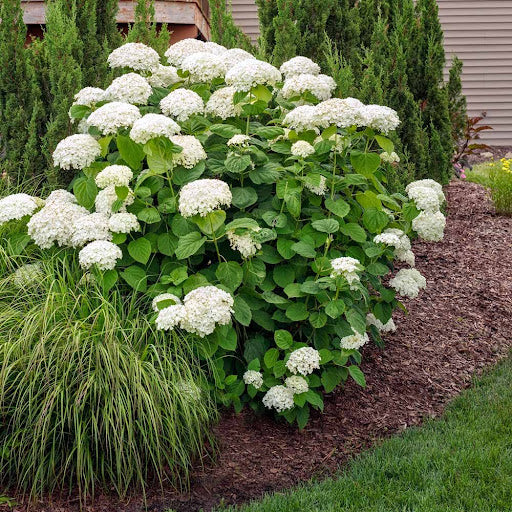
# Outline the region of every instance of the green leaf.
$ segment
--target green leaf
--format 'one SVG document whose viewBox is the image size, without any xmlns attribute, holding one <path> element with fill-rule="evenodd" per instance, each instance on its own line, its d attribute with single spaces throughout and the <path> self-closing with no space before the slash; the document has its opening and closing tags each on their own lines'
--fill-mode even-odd
<svg viewBox="0 0 512 512">
<path fill-rule="evenodd" d="M 314 247 L 308 243 L 302 240 L 291 245 L 291 249 L 296 253 L 304 257 L 309 258 L 316 258 L 316 252 Z M 279 244 L 278 246 L 278 252 L 279 250 Z M 283 258 L 285 256 L 282 254 Z"/>
<path fill-rule="evenodd" d="M 327 316 L 325 313 L 321 312 L 314 312 L 310 314 L 309 321 L 312 326 L 316 329 L 319 329 L 325 326 L 327 322 Z"/>
<path fill-rule="evenodd" d="M 327 209 L 337 216 L 341 218 L 345 217 L 350 211 L 350 206 L 347 202 L 342 199 L 333 200 L 328 197 L 325 201 L 325 205 Z"/>
<path fill-rule="evenodd" d="M 356 223 L 349 223 L 340 226 L 340 231 L 347 236 L 348 236 L 355 241 L 361 243 L 366 241 L 366 233 L 364 229 Z"/>
<path fill-rule="evenodd" d="M 284 330 L 277 330 L 274 334 L 274 339 L 277 346 L 283 350 L 285 350 L 291 347 L 293 343 L 293 339 L 291 334 L 288 331 Z"/>
<path fill-rule="evenodd" d="M 367 272 L 368 272 L 373 275 L 378 276 L 383 276 L 387 275 L 390 271 L 390 269 L 385 265 L 381 263 L 377 262 L 373 263 L 372 263 L 366 267 Z"/>
<path fill-rule="evenodd" d="M 323 386 L 326 393 L 330 393 L 341 383 L 342 379 L 342 374 L 339 368 L 333 367 L 324 370 L 321 375 L 321 381 Z"/>
<path fill-rule="evenodd" d="M 338 318 L 342 315 L 345 310 L 345 303 L 341 300 L 333 300 L 328 303 L 325 307 L 325 313 L 330 317 L 334 319 Z"/>
<path fill-rule="evenodd" d="M 379 145 L 383 150 L 389 154 L 390 154 L 395 150 L 393 142 L 389 139 L 381 135 L 375 135 L 375 139 Z"/>
<path fill-rule="evenodd" d="M 211 212 L 210 212 L 205 216 L 196 215 L 190 219 L 200 228 L 200 230 L 204 233 L 208 235 L 212 235 L 214 233 L 223 225 L 226 218 L 226 213 L 222 210 L 216 210 Z"/>
<path fill-rule="evenodd" d="M 253 187 L 236 187 L 232 189 L 232 204 L 238 208 L 243 209 L 248 207 L 256 203 L 259 197 Z"/>
<path fill-rule="evenodd" d="M 265 291 L 262 295 L 263 299 L 268 303 L 273 304 L 287 304 L 289 303 L 288 299 L 285 298 L 271 291 Z"/>
<path fill-rule="evenodd" d="M 88 114 L 91 112 L 91 108 L 85 105 L 72 105 L 69 111 L 69 114 L 70 118 L 78 120 L 82 119 Z"/>
<path fill-rule="evenodd" d="M 213 133 L 222 137 L 228 139 L 232 137 L 236 134 L 240 134 L 241 130 L 234 126 L 226 124 L 214 124 L 209 127 L 209 130 Z"/>
<path fill-rule="evenodd" d="M 216 333 L 219 346 L 226 350 L 231 351 L 235 351 L 237 346 L 237 334 L 235 330 L 232 326 L 221 326 L 216 329 Z"/>
<path fill-rule="evenodd" d="M 175 254 L 177 259 L 185 259 L 197 253 L 202 247 L 206 241 L 206 237 L 202 237 L 200 233 L 196 232 L 193 232 L 181 237 L 178 241 L 178 245 L 176 249 Z"/>
<path fill-rule="evenodd" d="M 243 218 L 235 219 L 226 225 L 226 230 L 233 230 L 241 228 L 255 230 L 259 229 L 259 225 L 256 220 L 249 218 L 245 217 Z"/>
<path fill-rule="evenodd" d="M 279 356 L 279 350 L 275 348 L 271 348 L 265 353 L 264 358 L 264 364 L 270 369 L 273 367 L 278 360 Z"/>
<path fill-rule="evenodd" d="M 249 326 L 251 322 L 252 318 L 252 313 L 250 307 L 240 296 L 236 296 L 234 300 L 233 311 L 234 309 L 234 317 L 236 321 L 245 326 Z"/>
<path fill-rule="evenodd" d="M 283 258 L 287 259 L 291 259 L 296 253 L 294 249 L 293 250 L 294 242 L 291 240 L 281 238 L 280 237 L 277 241 L 277 249 L 279 253 Z"/>
<path fill-rule="evenodd" d="M 136 170 L 140 168 L 145 155 L 143 147 L 135 142 L 128 136 L 118 135 L 116 139 L 117 146 L 121 157 L 127 164 L 131 168 Z"/>
<path fill-rule="evenodd" d="M 158 251 L 163 254 L 167 256 L 172 256 L 177 248 L 178 243 L 178 239 L 173 234 L 168 232 L 169 233 L 162 233 L 158 236 L 157 243 Z"/>
<path fill-rule="evenodd" d="M 251 94 L 258 100 L 260 100 L 267 103 L 271 101 L 273 96 L 271 92 L 267 87 L 262 84 L 258 84 L 257 86 L 251 88 Z"/>
<path fill-rule="evenodd" d="M 102 287 L 105 292 L 109 291 L 115 285 L 118 280 L 118 274 L 117 270 L 113 269 L 105 271 L 104 271 L 101 276 L 101 283 Z"/>
<path fill-rule="evenodd" d="M 137 218 L 143 222 L 147 224 L 153 224 L 159 222 L 161 218 L 160 214 L 156 208 L 152 207 L 148 207 L 141 210 L 137 212 Z"/>
<path fill-rule="evenodd" d="M 382 204 L 377 194 L 370 190 L 366 190 L 365 192 L 360 192 L 356 194 L 356 199 L 359 204 L 365 209 L 372 208 L 382 209 Z"/>
<path fill-rule="evenodd" d="M 404 220 L 405 220 L 410 222 L 420 214 L 420 210 L 418 210 L 413 202 L 410 202 L 403 205 L 403 214 Z"/>
<path fill-rule="evenodd" d="M 241 285 L 243 278 L 243 270 L 238 263 L 233 261 L 223 262 L 218 265 L 216 272 L 216 276 L 222 284 L 228 288 L 229 290 L 234 291 Z"/>
<path fill-rule="evenodd" d="M 374 208 L 369 208 L 364 212 L 363 217 L 363 223 L 366 228 L 372 233 L 380 233 L 388 224 L 390 219 L 386 213 L 378 209 Z"/>
<path fill-rule="evenodd" d="M 298 218 L 301 212 L 301 197 L 299 193 L 287 193 L 284 199 L 287 209 L 293 217 Z"/>
<path fill-rule="evenodd" d="M 145 292 L 147 288 L 147 278 L 146 273 L 144 269 L 136 265 L 132 265 L 121 272 L 121 277 L 135 290 L 141 292 Z"/>
<path fill-rule="evenodd" d="M 261 127 L 254 130 L 253 133 L 265 139 L 271 140 L 283 135 L 285 133 L 283 128 L 275 126 L 268 126 L 264 127 Z"/>
<path fill-rule="evenodd" d="M 366 333 L 366 318 L 358 309 L 352 308 L 345 312 L 345 316 L 351 327 L 356 331 L 362 334 Z"/>
<path fill-rule="evenodd" d="M 310 413 L 309 406 L 305 405 L 297 410 L 296 418 L 297 424 L 300 430 L 304 429 L 308 422 Z"/>
<path fill-rule="evenodd" d="M 225 166 L 228 171 L 235 174 L 239 174 L 246 170 L 247 168 L 251 166 L 252 161 L 249 155 L 241 155 L 236 153 L 232 153 L 226 158 L 225 162 Z"/>
<path fill-rule="evenodd" d="M 348 371 L 350 375 L 356 383 L 363 387 L 363 388 L 366 387 L 366 382 L 365 377 L 363 373 L 359 367 L 354 365 L 352 365 L 348 367 Z"/>
<path fill-rule="evenodd" d="M 310 389 L 305 394 L 306 400 L 311 404 L 315 406 L 321 410 L 323 410 L 323 400 L 320 394 Z"/>
<path fill-rule="evenodd" d="M 305 303 L 294 303 L 287 307 L 285 314 L 290 320 L 297 321 L 302 321 L 307 319 L 309 315 Z"/>
<path fill-rule="evenodd" d="M 128 245 L 128 252 L 133 259 L 138 262 L 143 264 L 147 263 L 150 257 L 151 253 L 151 243 L 145 238 L 142 237 L 131 241 Z"/>
<path fill-rule="evenodd" d="M 336 233 L 339 229 L 339 222 L 334 219 L 323 219 L 317 220 L 312 222 L 311 224 L 314 229 L 320 232 L 327 233 Z"/>
<path fill-rule="evenodd" d="M 361 174 L 364 176 L 369 177 L 377 170 L 380 165 L 381 161 L 379 155 L 375 153 L 359 153 L 353 152 L 350 157 L 351 162 L 353 167 L 356 172 Z"/>
<path fill-rule="evenodd" d="M 98 191 L 94 178 L 79 177 L 74 183 L 73 188 L 73 192 L 79 204 L 90 210 L 94 205 L 96 196 Z"/>
</svg>

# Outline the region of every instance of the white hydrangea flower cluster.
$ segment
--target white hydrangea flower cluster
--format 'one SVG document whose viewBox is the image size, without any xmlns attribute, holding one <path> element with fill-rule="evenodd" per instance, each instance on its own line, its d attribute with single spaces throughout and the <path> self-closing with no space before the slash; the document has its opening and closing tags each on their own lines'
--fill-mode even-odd
<svg viewBox="0 0 512 512">
<path fill-rule="evenodd" d="M 326 75 L 298 74 L 299 75 L 294 75 L 286 79 L 280 92 L 283 98 L 288 99 L 296 96 L 300 96 L 308 91 L 314 95 L 318 100 L 323 101 L 331 98 L 332 94 L 336 87 L 336 83 L 332 77 Z"/>
<path fill-rule="evenodd" d="M 394 163 L 398 163 L 400 162 L 400 158 L 396 152 L 390 152 L 392 153 L 384 152 L 380 154 L 381 161 L 392 164 Z"/>
<path fill-rule="evenodd" d="M 10 277 L 14 286 L 19 289 L 23 290 L 30 287 L 38 286 L 40 282 L 44 279 L 45 275 L 43 270 L 41 264 L 37 262 L 38 263 L 33 263 L 24 265 L 18 268 L 12 273 Z"/>
<path fill-rule="evenodd" d="M 121 128 L 129 128 L 133 125 L 135 121 L 141 117 L 139 109 L 134 105 L 128 103 L 117 101 L 113 101 L 102 106 L 91 113 L 87 119 L 88 124 L 95 127 L 105 135 L 115 134 Z"/>
<path fill-rule="evenodd" d="M 253 370 L 247 370 L 244 374 L 243 376 L 243 380 L 246 385 L 251 385 L 255 387 L 256 389 L 260 389 L 263 385 L 263 376 L 260 372 Z"/>
<path fill-rule="evenodd" d="M 204 45 L 205 51 L 213 55 L 223 55 L 227 50 L 227 48 L 222 45 L 219 44 L 212 41 L 208 41 L 204 43 Z"/>
<path fill-rule="evenodd" d="M 112 235 L 109 229 L 109 219 L 105 214 L 99 213 L 91 213 L 91 214 L 80 217 L 74 221 L 72 230 L 71 245 L 73 247 L 83 247 L 87 242 L 91 242 L 97 240 L 105 240 L 109 241 L 112 239 Z"/>
<path fill-rule="evenodd" d="M 227 49 L 221 56 L 221 59 L 223 63 L 226 72 L 238 64 L 244 61 L 249 60 L 257 60 L 254 56 L 248 52 L 242 49 L 238 48 Z"/>
<path fill-rule="evenodd" d="M 140 231 L 141 228 L 137 218 L 134 214 L 126 212 L 122 212 L 118 213 L 115 213 L 111 215 L 108 221 L 109 230 L 114 233 L 123 233 L 127 234 L 133 231 Z"/>
<path fill-rule="evenodd" d="M 198 94 L 191 90 L 182 88 L 180 88 L 171 92 L 161 100 L 160 107 L 163 113 L 168 116 L 176 118 L 179 121 L 185 121 L 193 115 L 204 113 L 204 103 L 202 99 Z"/>
<path fill-rule="evenodd" d="M 153 138 L 160 137 L 165 137 L 169 138 L 174 135 L 180 133 L 181 127 L 173 120 L 161 114 L 148 113 L 134 123 L 130 132 L 130 137 L 135 143 L 144 144 Z"/>
<path fill-rule="evenodd" d="M 283 121 L 283 124 L 294 130 L 301 131 L 313 130 L 314 131 L 319 132 L 318 128 L 321 124 L 317 114 L 317 108 L 309 105 L 301 105 L 287 113 Z"/>
<path fill-rule="evenodd" d="M 109 85 L 105 91 L 105 98 L 111 101 L 115 101 L 124 102 L 137 105 L 145 105 L 152 93 L 152 88 L 146 79 L 137 73 L 128 73 L 117 78 Z"/>
<path fill-rule="evenodd" d="M 158 305 L 161 303 L 164 302 L 167 304 L 170 300 L 175 303 L 170 305 L 181 305 L 182 303 L 179 297 L 173 294 L 169 293 L 163 293 L 156 296 L 152 301 L 152 308 L 155 312 L 159 312 L 161 310 L 165 308 Z M 169 305 L 165 306 L 169 308 Z"/>
<path fill-rule="evenodd" d="M 298 375 L 294 375 L 289 377 L 285 379 L 285 386 L 295 394 L 298 394 L 306 392 L 310 389 L 307 380 L 302 377 Z"/>
<path fill-rule="evenodd" d="M 327 185 L 327 179 L 322 175 L 320 175 L 320 181 L 318 185 L 315 185 L 306 181 L 304 184 L 305 188 L 309 190 L 311 192 L 316 195 L 323 196 L 327 191 L 328 190 Z"/>
<path fill-rule="evenodd" d="M 268 63 L 263 61 L 249 59 L 251 60 L 245 60 L 234 66 L 227 72 L 225 78 L 226 84 L 233 87 L 238 91 L 248 92 L 252 88 L 258 85 L 269 85 L 273 86 L 282 79 L 281 74 L 278 69 Z"/>
<path fill-rule="evenodd" d="M 306 158 L 311 155 L 315 153 L 315 149 L 308 141 L 300 140 L 291 145 L 291 155 L 302 158 Z"/>
<path fill-rule="evenodd" d="M 0 199 L 0 225 L 12 220 L 19 220 L 28 215 L 32 215 L 35 210 L 40 206 L 36 198 L 24 193 L 16 193 L 18 194 L 13 194 Z"/>
<path fill-rule="evenodd" d="M 251 233 L 246 233 L 241 235 L 237 235 L 234 231 L 229 230 L 226 234 L 230 244 L 231 248 L 236 251 L 240 252 L 241 256 L 246 259 L 251 257 L 255 255 L 262 247 L 262 245 L 254 240 Z"/>
<path fill-rule="evenodd" d="M 378 105 L 366 105 L 361 110 L 361 124 L 368 127 L 386 134 L 396 129 L 400 123 L 400 120 L 395 110 L 391 109 L 390 107 Z"/>
<path fill-rule="evenodd" d="M 410 298 L 416 298 L 418 295 L 420 290 L 426 288 L 426 280 L 417 269 L 412 268 L 410 269 L 403 269 L 398 272 L 394 278 L 390 280 L 389 285 L 396 290 L 398 294 Z"/>
<path fill-rule="evenodd" d="M 199 82 L 208 83 L 217 78 L 223 77 L 225 73 L 225 68 L 223 60 L 218 56 L 211 53 L 199 52 L 188 56 L 184 59 L 181 65 L 181 69 L 190 73 L 189 80 L 196 83 Z"/>
<path fill-rule="evenodd" d="M 114 211 L 112 209 L 114 204 L 118 199 L 118 197 L 115 189 L 116 185 L 109 185 L 104 189 L 99 191 L 96 197 L 95 202 L 95 209 L 97 213 L 102 213 L 110 217 Z M 134 203 L 135 198 L 133 193 L 130 189 L 127 196 L 124 200 L 119 211 L 124 212 L 126 211 L 126 207 Z"/>
<path fill-rule="evenodd" d="M 159 64 L 160 59 L 158 54 L 154 49 L 143 44 L 134 42 L 135 43 L 127 43 L 112 51 L 107 60 L 108 63 L 111 68 L 129 68 L 138 71 L 153 71 Z"/>
<path fill-rule="evenodd" d="M 445 199 L 444 193 L 441 185 L 432 179 L 424 179 L 410 183 L 406 188 L 407 196 L 414 201 L 418 209 L 422 210 L 418 216 L 412 222 L 412 227 L 418 234 L 421 238 L 427 241 L 437 242 L 442 240 L 444 236 L 444 231 L 446 224 L 446 219 L 440 210 L 440 206 L 444 203 Z"/>
<path fill-rule="evenodd" d="M 103 240 L 96 240 L 85 246 L 79 253 L 79 263 L 82 268 L 87 270 L 95 266 L 102 271 L 114 269 L 118 259 L 122 259 L 122 251 L 117 245 L 109 241 Z"/>
<path fill-rule="evenodd" d="M 431 212 L 422 211 L 412 222 L 412 229 L 417 232 L 422 239 L 427 241 L 438 242 L 442 240 L 444 236 L 444 231 L 446 224 L 446 217 L 439 211 L 433 213 Z"/>
<path fill-rule="evenodd" d="M 170 64 L 180 67 L 186 57 L 199 52 L 207 52 L 208 50 L 205 46 L 204 42 L 196 39 L 186 38 L 170 46 L 165 53 L 165 56 Z"/>
<path fill-rule="evenodd" d="M 293 391 L 282 385 L 277 385 L 272 387 L 267 391 L 262 400 L 264 406 L 270 409 L 274 408 L 278 413 L 288 410 L 294 407 Z"/>
<path fill-rule="evenodd" d="M 41 249 L 48 249 L 56 243 L 59 247 L 70 247 L 73 233 L 73 225 L 80 218 L 89 215 L 89 211 L 77 204 L 73 195 L 63 190 L 53 191 L 47 199 L 45 206 L 31 217 L 27 224 L 28 234 Z"/>
<path fill-rule="evenodd" d="M 81 105 L 89 107 L 93 107 L 96 103 L 107 100 L 106 99 L 105 91 L 103 89 L 95 87 L 85 87 L 75 94 L 74 99 L 73 105 Z"/>
<path fill-rule="evenodd" d="M 59 167 L 64 170 L 75 169 L 81 170 L 91 165 L 101 154 L 101 146 L 91 135 L 85 134 L 77 134 L 66 137 L 58 143 L 53 153 L 53 157 L 54 165 Z"/>
<path fill-rule="evenodd" d="M 335 259 L 331 260 L 332 271 L 330 275 L 331 278 L 336 278 L 340 276 L 344 277 L 347 281 L 351 289 L 360 281 L 360 277 L 359 273 L 362 269 L 361 263 L 357 259 L 350 257 L 340 257 Z"/>
<path fill-rule="evenodd" d="M 378 319 L 377 319 L 373 313 L 368 313 L 366 317 L 366 324 L 369 326 L 373 325 L 377 328 L 379 332 L 383 333 L 387 333 L 396 331 L 396 326 L 392 318 L 384 324 Z"/>
<path fill-rule="evenodd" d="M 234 136 L 230 138 L 227 142 L 227 146 L 236 146 L 247 147 L 251 138 L 250 136 L 243 134 L 235 134 Z"/>
<path fill-rule="evenodd" d="M 357 350 L 363 346 L 369 341 L 369 337 L 367 333 L 362 334 L 354 330 L 353 329 L 353 334 L 344 337 L 340 339 L 340 348 L 348 350 Z"/>
<path fill-rule="evenodd" d="M 294 76 L 307 74 L 310 75 L 318 75 L 320 72 L 320 66 L 310 59 L 306 57 L 302 56 L 297 56 L 283 63 L 280 68 L 280 72 L 288 78 Z"/>
<path fill-rule="evenodd" d="M 157 68 L 153 70 L 152 74 L 147 78 L 148 83 L 153 87 L 159 87 L 164 88 L 169 87 L 184 80 L 178 75 L 177 70 L 174 66 L 166 66 L 159 64 Z"/>
<path fill-rule="evenodd" d="M 183 300 L 183 304 L 172 305 L 160 310 L 156 322 L 157 328 L 163 330 L 171 330 L 178 327 L 188 332 L 196 334 L 202 338 L 214 332 L 216 325 L 226 325 L 230 323 L 234 300 L 230 294 L 214 286 L 203 286 L 193 290 L 186 295 Z"/>
<path fill-rule="evenodd" d="M 240 105 L 235 105 L 233 101 L 236 90 L 232 87 L 225 87 L 217 90 L 211 95 L 205 106 L 205 113 L 211 115 L 219 117 L 224 120 L 230 117 L 234 117 L 238 116 L 242 113 L 242 109 Z"/>
<path fill-rule="evenodd" d="M 384 231 L 384 234 L 388 234 L 396 236 L 398 239 L 398 243 L 389 244 L 394 246 L 395 249 L 394 254 L 399 261 L 409 264 L 412 268 L 415 264 L 415 258 L 414 254 L 411 249 L 411 243 L 408 236 L 400 229 L 393 228 L 389 228 Z"/>
<path fill-rule="evenodd" d="M 207 155 L 200 141 L 195 136 L 187 135 L 178 135 L 170 137 L 170 139 L 173 143 L 182 147 L 183 148 L 182 152 L 173 155 L 175 165 L 180 165 L 186 168 L 191 169 L 201 161 L 206 159 Z"/>
<path fill-rule="evenodd" d="M 309 375 L 316 369 L 320 369 L 320 353 L 315 349 L 311 347 L 302 347 L 292 352 L 289 356 L 286 366 L 289 371 L 294 374 Z"/>
<path fill-rule="evenodd" d="M 133 178 L 133 173 L 129 166 L 122 165 L 111 165 L 106 167 L 98 173 L 95 179 L 95 183 L 100 189 L 104 189 L 111 185 L 120 187 L 124 186 L 128 186 Z"/>
<path fill-rule="evenodd" d="M 365 107 L 362 102 L 354 98 L 343 98 L 345 99 L 336 98 L 330 99 L 318 104 L 315 108 L 315 113 L 318 124 L 324 127 L 335 125 L 340 128 L 347 128 L 351 126 L 361 126 L 361 110 Z"/>
<path fill-rule="evenodd" d="M 182 216 L 186 218 L 196 215 L 205 216 L 209 213 L 218 209 L 223 206 L 230 207 L 232 200 L 232 194 L 228 184 L 220 180 L 214 179 L 200 179 L 187 184 L 181 189 L 179 197 L 179 210 Z"/>
</svg>

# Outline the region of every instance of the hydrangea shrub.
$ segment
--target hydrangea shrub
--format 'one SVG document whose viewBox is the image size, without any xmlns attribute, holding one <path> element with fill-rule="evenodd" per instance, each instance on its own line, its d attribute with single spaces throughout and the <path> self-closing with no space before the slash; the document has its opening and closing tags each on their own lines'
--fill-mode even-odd
<svg viewBox="0 0 512 512">
<path fill-rule="evenodd" d="M 170 47 L 162 64 L 150 48 L 134 42 L 113 51 L 108 63 L 124 72 L 105 90 L 90 87 L 77 93 L 70 115 L 81 133 L 65 138 L 54 151 L 55 166 L 78 170 L 71 192 L 55 191 L 43 202 L 20 193 L 0 200 L 0 222 L 26 217 L 28 235 L 42 249 L 58 246 L 75 248 L 84 271 L 94 272 L 107 294 L 114 285 L 127 286 L 147 297 L 148 313 L 160 330 L 178 329 L 194 339 L 199 353 L 214 358 L 211 385 L 220 403 L 240 409 L 247 403 L 256 410 L 267 408 L 302 427 L 308 422 L 310 408 L 323 409 L 323 397 L 349 378 L 365 386 L 359 349 L 371 339 L 380 344 L 382 333 L 395 330 L 392 313 L 400 305 L 399 296 L 416 297 L 426 280 L 415 268 L 410 235 L 433 241 L 441 240 L 446 220 L 440 211 L 444 198 L 442 187 L 430 179 L 409 184 L 406 196 L 386 190 L 386 171 L 399 160 L 388 136 L 400 122 L 395 111 L 384 106 L 365 105 L 355 98 L 331 98 L 335 82 L 310 60 L 299 56 L 276 68 L 244 51 L 186 39 Z"/>
</svg>

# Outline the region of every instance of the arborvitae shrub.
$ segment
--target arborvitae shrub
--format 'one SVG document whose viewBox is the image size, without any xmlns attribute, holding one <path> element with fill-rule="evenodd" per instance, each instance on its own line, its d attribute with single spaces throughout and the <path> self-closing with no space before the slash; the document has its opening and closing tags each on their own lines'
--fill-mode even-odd
<svg viewBox="0 0 512 512">
<path fill-rule="evenodd" d="M 234 21 L 231 9 L 227 5 L 226 0 L 209 0 L 210 10 L 210 24 L 212 41 L 229 48 L 239 47 L 254 54 L 255 50 L 250 39 Z"/>
<path fill-rule="evenodd" d="M 452 131 L 452 137 L 454 144 L 457 144 L 459 140 L 463 137 L 466 126 L 467 112 L 467 105 L 466 98 L 462 92 L 462 82 L 461 78 L 463 67 L 463 62 L 454 56 L 449 73 L 449 79 L 447 85 L 447 91 L 449 108 Z"/>
<path fill-rule="evenodd" d="M 277 0 L 278 14 L 273 20 L 273 24 L 275 32 L 275 45 L 272 54 L 272 60 L 275 65 L 279 66 L 284 62 L 296 55 L 301 35 L 296 20 L 295 4 L 294 0 Z"/>
</svg>

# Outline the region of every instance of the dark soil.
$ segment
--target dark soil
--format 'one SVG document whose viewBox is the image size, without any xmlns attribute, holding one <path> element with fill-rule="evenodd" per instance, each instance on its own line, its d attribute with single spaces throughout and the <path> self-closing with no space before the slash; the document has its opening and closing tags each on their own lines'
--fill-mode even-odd
<svg viewBox="0 0 512 512">
<path fill-rule="evenodd" d="M 365 390 L 351 382 L 326 398 L 325 414 L 314 417 L 302 433 L 284 424 L 277 424 L 269 417 L 259 418 L 247 410 L 238 415 L 226 413 L 215 430 L 220 448 L 216 463 L 207 462 L 193 472 L 190 493 L 178 494 L 169 489 L 149 493 L 148 508 L 158 512 L 174 508 L 178 512 L 207 510 L 219 503 L 240 503 L 260 496 L 265 492 L 287 488 L 312 477 L 321 477 L 331 474 L 353 456 L 379 440 L 441 413 L 451 398 L 470 384 L 474 375 L 506 355 L 512 343 L 512 218 L 496 217 L 482 187 L 470 183 L 454 182 L 447 188 L 448 220 L 444 242 L 436 244 L 414 243 L 417 267 L 427 278 L 428 288 L 420 297 L 407 303 L 410 313 L 397 315 L 395 319 L 398 329 L 394 335 L 388 336 L 385 350 L 370 346 L 364 349 L 362 368 L 366 375 L 368 384 Z M 86 510 L 92 512 L 137 512 L 143 509 L 141 497 L 137 495 L 122 503 L 109 496 L 101 496 Z M 58 500 L 33 504 L 32 511 L 72 512 L 79 509 L 78 501 Z M 14 511 L 26 512 L 27 506 L 15 506 Z"/>
</svg>

